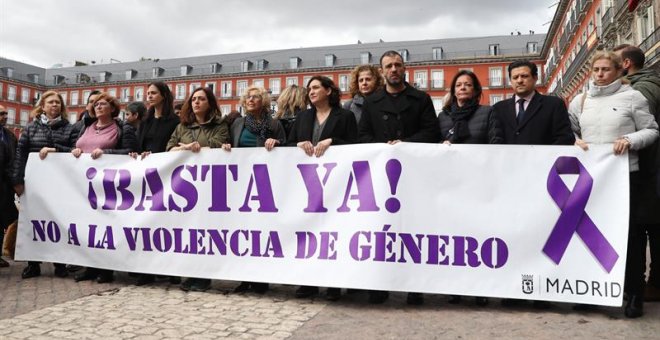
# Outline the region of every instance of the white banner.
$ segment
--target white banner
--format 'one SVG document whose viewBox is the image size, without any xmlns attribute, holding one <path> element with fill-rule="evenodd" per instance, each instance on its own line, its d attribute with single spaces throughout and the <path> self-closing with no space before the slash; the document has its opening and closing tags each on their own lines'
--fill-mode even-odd
<svg viewBox="0 0 660 340">
<path fill-rule="evenodd" d="M 611 146 L 592 146 L 587 153 L 576 147 L 444 145 L 402 143 L 394 146 L 375 144 L 331 147 L 322 158 L 308 157 L 298 148 L 277 148 L 270 152 L 259 148 L 154 154 L 141 161 L 109 154 L 92 161 L 87 154 L 75 159 L 71 154 L 50 154 L 44 161 L 31 153 L 27 168 L 16 255 L 18 259 L 67 263 L 124 271 L 244 281 L 560 301 L 619 306 L 622 301 L 628 225 L 628 156 L 613 156 Z"/>
</svg>

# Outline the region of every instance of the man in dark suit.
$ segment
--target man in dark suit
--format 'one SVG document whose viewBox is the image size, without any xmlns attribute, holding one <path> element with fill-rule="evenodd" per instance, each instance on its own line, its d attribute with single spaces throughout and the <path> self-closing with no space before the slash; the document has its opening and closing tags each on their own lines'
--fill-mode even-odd
<svg viewBox="0 0 660 340">
<path fill-rule="evenodd" d="M 0 247 L 3 241 L 4 230 L 17 219 L 18 213 L 14 201 L 14 193 L 9 174 L 16 149 L 17 139 L 13 132 L 5 127 L 8 119 L 8 113 L 5 107 L 0 104 Z M 7 267 L 10 265 L 0 257 L 0 267 Z"/>
<path fill-rule="evenodd" d="M 527 60 L 522 60 L 511 63 L 508 67 L 508 71 L 512 88 L 516 94 L 511 98 L 497 103 L 493 106 L 497 116 L 500 120 L 505 137 L 505 144 L 559 145 L 573 145 L 575 141 L 571 128 L 566 106 L 562 99 L 556 97 L 541 95 L 535 88 L 538 77 L 537 65 Z"/>
<path fill-rule="evenodd" d="M 515 94 L 512 98 L 499 102 L 494 105 L 495 112 L 500 121 L 503 130 L 506 144 L 557 145 L 573 145 L 576 140 L 571 129 L 570 122 L 566 106 L 561 98 L 542 95 L 535 90 L 538 77 L 537 65 L 527 60 L 522 60 L 511 63 L 508 67 L 510 82 Z M 550 304 L 545 301 L 534 301 L 534 307 L 542 309 L 550 308 Z M 502 305 L 517 305 L 522 300 L 502 299 Z"/>
<path fill-rule="evenodd" d="M 385 80 L 385 87 L 375 92 L 364 100 L 362 116 L 359 125 L 359 138 L 361 143 L 382 143 L 395 144 L 401 142 L 416 142 L 435 143 L 439 142 L 440 136 L 436 113 L 430 96 L 426 93 L 418 90 L 408 84 L 405 80 L 405 67 L 402 56 L 397 51 L 387 51 L 380 57 L 381 72 Z M 385 291 L 369 291 L 369 303 L 383 303 L 388 299 L 389 293 Z M 418 305 L 423 303 L 423 295 L 419 293 L 408 293 L 407 303 Z"/>
</svg>

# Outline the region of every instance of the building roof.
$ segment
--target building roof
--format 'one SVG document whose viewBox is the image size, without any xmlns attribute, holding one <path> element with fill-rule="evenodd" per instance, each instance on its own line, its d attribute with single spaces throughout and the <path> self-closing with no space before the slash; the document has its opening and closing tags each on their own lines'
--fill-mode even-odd
<svg viewBox="0 0 660 340">
<path fill-rule="evenodd" d="M 45 80 L 47 85 L 68 85 L 96 83 L 103 83 L 101 72 L 105 75 L 105 82 L 115 82 L 162 79 L 231 75 L 239 73 L 295 71 L 318 69 L 341 68 L 351 67 L 362 63 L 361 53 L 369 52 L 371 56 L 370 63 L 378 63 L 381 54 L 388 50 L 408 50 L 408 63 L 438 62 L 433 55 L 433 48 L 442 48 L 442 59 L 451 62 L 462 59 L 516 57 L 527 55 L 539 58 L 546 34 L 516 34 L 514 35 L 391 42 L 359 43 L 348 45 L 328 46 L 213 55 L 168 59 L 158 59 L 129 62 L 89 65 L 45 69 Z M 490 56 L 489 45 L 498 45 L 499 52 L 497 57 Z M 527 49 L 527 43 L 537 43 L 536 53 L 528 54 Z M 299 58 L 298 68 L 290 68 L 290 58 Z M 334 60 L 333 66 L 326 66 L 327 55 L 335 56 L 329 58 Z M 247 72 L 241 67 L 241 62 L 251 62 Z M 263 69 L 258 68 L 258 60 L 268 61 Z M 154 68 L 158 68 L 159 77 L 153 77 Z M 182 75 L 182 69 L 185 65 L 187 74 Z M 212 64 L 216 66 L 216 72 L 212 73 Z"/>
<path fill-rule="evenodd" d="M 45 81 L 46 69 L 35 66 L 12 60 L 0 57 L 0 76 L 7 78 L 44 85 Z M 38 75 L 35 79 L 34 75 Z"/>
</svg>

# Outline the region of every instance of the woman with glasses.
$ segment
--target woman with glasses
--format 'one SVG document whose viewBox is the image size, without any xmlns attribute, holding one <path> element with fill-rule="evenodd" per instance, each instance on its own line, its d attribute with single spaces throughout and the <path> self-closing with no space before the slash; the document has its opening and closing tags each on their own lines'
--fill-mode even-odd
<svg viewBox="0 0 660 340">
<path fill-rule="evenodd" d="M 313 76 L 307 84 L 308 97 L 312 108 L 299 113 L 289 136 L 287 144 L 301 148 L 306 155 L 320 157 L 326 152 L 331 145 L 339 145 L 356 143 L 358 136 L 357 123 L 353 113 L 340 107 L 340 92 L 338 88 L 330 78 L 323 76 Z M 309 297 L 318 294 L 318 287 L 302 286 L 296 290 L 296 297 L 301 298 Z M 341 288 L 327 288 L 326 299 L 333 301 L 340 299 Z"/>
<path fill-rule="evenodd" d="M 136 146 L 136 138 L 134 128 L 126 122 L 116 119 L 120 112 L 120 104 L 118 100 L 112 96 L 106 93 L 101 93 L 96 98 L 92 105 L 96 120 L 89 126 L 83 126 L 75 145 L 75 147 L 71 152 L 74 157 L 78 158 L 84 153 L 89 153 L 92 159 L 97 159 L 104 154 L 119 154 L 126 155 L 135 150 Z M 108 283 L 114 281 L 113 270 L 108 270 L 88 267 L 85 271 L 75 276 L 75 281 L 95 280 L 99 283 Z"/>
<path fill-rule="evenodd" d="M 240 104 L 247 114 L 243 117 L 239 117 L 235 119 L 230 128 L 231 144 L 227 143 L 223 144 L 222 148 L 228 151 L 233 147 L 265 147 L 266 150 L 271 151 L 276 145 L 283 145 L 286 141 L 286 137 L 283 126 L 278 120 L 271 117 L 270 107 L 271 99 L 267 91 L 263 88 L 252 86 L 241 97 Z M 269 283 L 249 282 L 243 282 L 233 290 L 236 292 L 244 292 L 252 290 L 257 293 L 262 294 L 266 292 L 269 287 Z"/>
<path fill-rule="evenodd" d="M 71 126 L 65 116 L 66 112 L 66 107 L 60 94 L 51 90 L 43 94 L 31 114 L 33 119 L 20 136 L 13 165 L 12 180 L 15 192 L 21 197 L 25 188 L 24 176 L 28 157 L 30 152 L 38 152 L 41 160 L 45 159 L 50 152 L 67 152 L 71 150 Z M 21 274 L 24 279 L 41 276 L 40 262 L 30 261 Z M 68 273 L 64 264 L 54 264 L 55 268 L 54 274 L 58 277 L 66 277 Z"/>
<path fill-rule="evenodd" d="M 180 113 L 180 123 L 176 128 L 165 148 L 169 151 L 186 151 L 199 152 L 203 149 L 208 148 L 219 148 L 224 144 L 229 142 L 229 130 L 226 122 L 222 117 L 215 97 L 211 88 L 196 88 L 184 103 Z M 209 289 L 211 284 L 211 280 L 204 278 L 189 278 L 181 284 L 180 288 L 185 291 L 205 291 Z"/>
</svg>

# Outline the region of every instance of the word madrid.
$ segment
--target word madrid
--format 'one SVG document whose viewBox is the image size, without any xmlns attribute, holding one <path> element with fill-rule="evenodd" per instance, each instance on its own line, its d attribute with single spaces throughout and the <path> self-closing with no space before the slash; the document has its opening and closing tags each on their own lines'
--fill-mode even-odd
<svg viewBox="0 0 660 340">
<path fill-rule="evenodd" d="M 357 231 L 351 235 L 348 250 L 352 259 L 356 261 L 366 261 L 408 263 L 438 265 L 501 268 L 507 263 L 509 251 L 506 243 L 501 239 L 493 237 L 481 242 L 469 236 L 428 235 L 390 232 L 387 224 L 381 231 Z M 171 228 L 123 227 L 121 229 L 129 251 L 156 252 L 166 252 L 201 255 L 225 255 L 282 258 L 286 255 L 278 231 L 268 231 L 239 229 L 233 230 L 225 229 Z M 295 259 L 317 258 L 323 260 L 336 260 L 338 255 L 336 244 L 339 238 L 339 232 L 325 232 L 295 231 Z M 110 226 L 103 228 L 90 224 L 87 231 L 87 247 L 110 250 L 117 250 L 115 229 Z M 63 233 L 55 221 L 32 220 L 33 241 L 59 243 L 62 239 Z M 69 245 L 81 246 L 76 223 L 70 223 L 66 233 Z"/>
<path fill-rule="evenodd" d="M 228 194 L 230 181 L 237 182 L 239 173 L 237 164 L 208 164 L 194 165 L 179 165 L 173 170 L 169 179 L 171 193 L 166 196 L 162 177 L 157 168 L 146 168 L 142 177 L 139 196 L 130 190 L 132 175 L 128 169 L 103 169 L 102 174 L 94 167 L 87 168 L 86 175 L 88 182 L 87 198 L 91 208 L 95 210 L 99 208 L 99 199 L 103 200 L 101 210 L 126 210 L 145 211 L 149 204 L 148 211 L 166 211 L 189 212 L 197 206 L 199 198 L 197 185 L 210 184 L 211 192 L 208 212 L 228 212 L 232 210 L 228 203 Z M 368 161 L 352 161 L 351 171 L 346 178 L 346 189 L 342 205 L 336 211 L 341 212 L 350 212 L 349 200 L 356 200 L 359 204 L 357 211 L 379 211 L 374 192 L 370 165 Z M 251 212 L 250 201 L 256 201 L 258 205 L 258 212 L 274 213 L 278 211 L 274 197 L 267 164 L 253 164 L 245 193 L 245 198 L 242 206 L 238 208 L 239 212 Z M 324 163 L 322 167 L 323 176 L 319 174 L 319 164 L 298 164 L 297 166 L 307 192 L 307 205 L 303 211 L 307 213 L 320 213 L 329 211 L 324 205 L 324 188 L 338 163 Z M 386 164 L 385 169 L 392 192 L 394 192 L 402 171 L 401 163 L 395 159 L 391 159 Z M 392 214 L 400 210 L 400 202 L 396 197 L 390 197 L 384 201 L 385 209 Z M 94 182 L 102 181 L 102 190 L 95 189 Z M 185 204 L 179 205 L 176 199 L 185 200 Z"/>
</svg>

